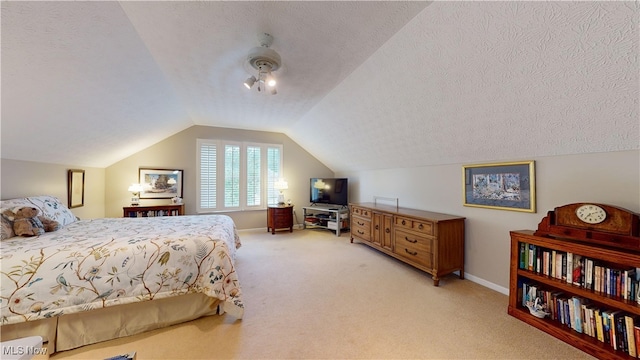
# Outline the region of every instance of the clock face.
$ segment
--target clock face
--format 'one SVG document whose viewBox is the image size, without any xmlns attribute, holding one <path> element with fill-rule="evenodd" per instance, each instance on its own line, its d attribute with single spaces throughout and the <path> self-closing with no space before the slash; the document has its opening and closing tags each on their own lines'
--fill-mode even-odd
<svg viewBox="0 0 640 360">
<path fill-rule="evenodd" d="M 576 210 L 576 214 L 578 218 L 582 221 L 589 224 L 597 224 L 602 222 L 606 219 L 607 215 L 605 211 L 602 207 L 596 205 L 590 204 L 580 205 Z"/>
</svg>

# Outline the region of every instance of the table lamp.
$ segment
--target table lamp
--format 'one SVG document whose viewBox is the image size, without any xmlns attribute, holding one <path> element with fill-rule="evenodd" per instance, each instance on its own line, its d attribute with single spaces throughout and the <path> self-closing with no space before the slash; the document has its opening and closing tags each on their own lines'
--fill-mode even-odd
<svg viewBox="0 0 640 360">
<path fill-rule="evenodd" d="M 143 190 L 143 186 L 140 184 L 131 184 L 128 189 L 128 191 L 132 192 L 133 196 L 131 198 L 131 206 L 135 206 L 139 205 L 139 193 Z"/>
<path fill-rule="evenodd" d="M 279 190 L 278 203 L 280 205 L 284 205 L 285 202 L 284 197 L 283 190 L 289 189 L 288 188 L 288 184 L 284 179 L 280 179 L 280 180 L 275 182 L 274 187 L 275 189 Z"/>
</svg>

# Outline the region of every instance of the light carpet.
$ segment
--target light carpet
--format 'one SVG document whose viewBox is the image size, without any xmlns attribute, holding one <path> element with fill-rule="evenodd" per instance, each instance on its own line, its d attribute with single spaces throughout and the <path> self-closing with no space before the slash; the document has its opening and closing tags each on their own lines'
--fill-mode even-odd
<svg viewBox="0 0 640 360">
<path fill-rule="evenodd" d="M 434 287 L 431 276 L 360 243 L 350 243 L 348 231 L 337 238 L 331 231 L 319 229 L 281 232 L 272 235 L 264 230 L 246 230 L 239 232 L 243 245 L 238 251 L 236 265 L 243 292 L 245 315 L 241 321 L 228 315 L 208 317 L 162 329 L 53 354 L 50 359 L 103 359 L 117 354 L 136 351 L 138 360 L 155 359 L 594 359 L 586 354 L 512 317 L 507 314 L 508 296 L 453 275 L 442 278 L 439 287 Z"/>
</svg>

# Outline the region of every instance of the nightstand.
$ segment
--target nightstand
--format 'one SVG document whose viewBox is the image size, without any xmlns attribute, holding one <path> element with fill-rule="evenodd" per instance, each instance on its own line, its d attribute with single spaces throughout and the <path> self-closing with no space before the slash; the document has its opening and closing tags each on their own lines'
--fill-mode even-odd
<svg viewBox="0 0 640 360">
<path fill-rule="evenodd" d="M 271 231 L 273 235 L 277 229 L 288 228 L 291 233 L 293 230 L 293 205 L 279 205 L 277 206 L 269 206 L 267 210 L 267 222 L 268 226 L 267 231 Z"/>
</svg>

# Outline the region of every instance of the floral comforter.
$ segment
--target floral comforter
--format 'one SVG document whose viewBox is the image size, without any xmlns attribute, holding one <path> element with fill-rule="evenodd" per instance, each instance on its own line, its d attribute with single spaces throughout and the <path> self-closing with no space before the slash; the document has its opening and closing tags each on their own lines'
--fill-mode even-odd
<svg viewBox="0 0 640 360">
<path fill-rule="evenodd" d="M 241 245 L 233 220 L 226 215 L 192 215 L 142 218 L 108 218 L 76 221 L 59 230 L 36 237 L 14 237 L 0 242 L 1 288 L 0 292 L 1 324 L 10 324 L 52 317 L 116 305 L 157 299 L 197 292 L 222 300 L 223 310 L 238 318 L 243 316 L 241 290 L 234 266 L 235 252 Z"/>
</svg>

